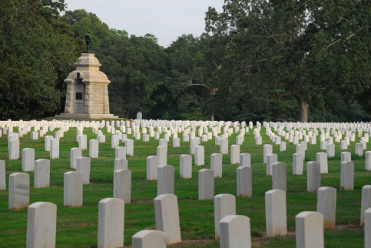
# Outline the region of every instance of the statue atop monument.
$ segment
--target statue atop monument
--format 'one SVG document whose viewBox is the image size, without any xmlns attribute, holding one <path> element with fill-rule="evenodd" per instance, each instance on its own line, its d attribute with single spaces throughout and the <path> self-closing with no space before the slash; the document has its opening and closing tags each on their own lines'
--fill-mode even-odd
<svg viewBox="0 0 371 248">
<path fill-rule="evenodd" d="M 90 51 L 89 51 L 91 39 L 90 34 L 90 29 L 85 35 L 86 49 L 86 53 L 90 53 Z"/>
</svg>

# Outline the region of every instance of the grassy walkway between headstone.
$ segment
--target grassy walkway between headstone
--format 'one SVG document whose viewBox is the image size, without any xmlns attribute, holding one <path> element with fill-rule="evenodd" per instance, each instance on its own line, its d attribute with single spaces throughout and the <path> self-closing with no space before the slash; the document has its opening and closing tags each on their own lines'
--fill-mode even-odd
<svg viewBox="0 0 371 248">
<path fill-rule="evenodd" d="M 279 152 L 279 145 L 274 145 L 266 135 L 264 127 L 262 127 L 263 145 L 255 144 L 253 132 L 246 133 L 244 142 L 241 146 L 241 153 L 251 153 L 253 196 L 249 198 L 236 197 L 237 214 L 248 216 L 251 221 L 252 247 L 295 247 L 295 216 L 302 211 L 316 211 L 317 193 L 307 193 L 306 188 L 306 169 L 303 175 L 292 175 L 292 157 L 297 147 L 287 142 L 287 151 Z M 114 151 L 111 147 L 111 135 L 106 133 L 106 129 L 101 129 L 106 135 L 106 143 L 99 145 L 99 158 L 91 160 L 91 184 L 83 186 L 83 207 L 70 208 L 63 206 L 63 173 L 70 171 L 70 149 L 78 146 L 76 139 L 76 128 L 71 128 L 60 141 L 60 158 L 51 160 L 51 171 L 50 188 L 34 189 L 33 172 L 29 172 L 31 185 L 30 194 L 30 204 L 40 201 L 51 202 L 57 204 L 57 226 L 56 247 L 92 248 L 97 246 L 98 203 L 102 198 L 113 197 L 113 179 Z M 192 179 L 180 179 L 179 174 L 179 156 L 190 152 L 190 143 L 182 141 L 180 134 L 181 147 L 173 148 L 171 138 L 168 149 L 168 164 L 175 166 L 175 193 L 178 198 L 182 243 L 169 247 L 219 247 L 219 241 L 214 240 L 214 200 L 198 200 L 198 170 L 210 167 L 210 154 L 219 152 L 219 146 L 215 145 L 214 139 L 201 143 L 205 148 L 205 166 L 193 166 Z M 356 142 L 352 142 L 347 151 L 351 152 L 355 168 L 354 191 L 340 191 L 340 152 L 340 143 L 336 143 L 336 156 L 328 161 L 329 174 L 322 174 L 321 185 L 337 188 L 336 230 L 325 230 L 325 248 L 352 247 L 363 247 L 363 227 L 359 225 L 361 204 L 361 190 L 364 185 L 371 184 L 371 172 L 365 170 L 365 157 L 355 157 L 355 143 L 360 141 L 356 137 Z M 131 237 L 142 229 L 156 229 L 153 199 L 157 193 L 157 181 L 146 181 L 146 164 L 148 156 L 155 155 L 159 141 L 151 137 L 149 142 L 134 140 L 135 148 L 133 157 L 127 156 L 132 174 L 132 203 L 125 205 L 125 222 L 124 237 L 125 247 L 131 247 Z M 264 144 L 273 144 L 273 153 L 278 154 L 278 161 L 287 163 L 287 215 L 288 235 L 284 237 L 267 238 L 265 232 L 265 214 L 264 193 L 272 188 L 271 176 L 266 176 L 266 166 L 263 162 L 263 148 Z M 0 247 L 26 247 L 27 216 L 27 209 L 14 211 L 8 209 L 8 190 L 0 191 Z M 228 193 L 236 195 L 236 170 L 238 165 L 230 165 L 230 155 L 223 155 L 223 178 L 215 178 L 215 194 Z M 7 190 L 10 173 L 22 171 L 21 159 L 14 161 L 8 161 L 7 135 L 0 137 L 0 158 L 6 162 Z M 36 159 L 43 158 L 49 159 L 49 152 L 44 152 L 44 138 L 31 140 L 30 134 L 20 138 L 20 155 L 23 148 L 34 148 L 36 152 Z M 316 153 L 321 152 L 319 139 L 316 146 L 308 144 L 304 163 L 316 160 Z M 96 138 L 91 128 L 85 128 L 84 133 L 89 139 Z M 229 138 L 229 147 L 236 142 L 236 133 Z M 83 151 L 83 156 L 88 156 L 88 151 Z M 53 131 L 46 135 L 54 135 Z M 131 134 L 128 138 L 135 139 Z"/>
</svg>

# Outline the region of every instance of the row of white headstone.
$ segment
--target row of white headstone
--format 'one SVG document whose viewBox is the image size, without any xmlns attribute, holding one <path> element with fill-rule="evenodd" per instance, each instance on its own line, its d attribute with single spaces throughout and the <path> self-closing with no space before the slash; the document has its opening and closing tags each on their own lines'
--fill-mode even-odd
<svg viewBox="0 0 371 248">
<path fill-rule="evenodd" d="M 203 174 L 201 172 L 200 170 L 200 174 Z M 210 173 L 209 173 L 210 175 L 212 174 Z M 210 176 L 209 178 L 211 178 Z M 160 179 L 159 181 L 161 181 Z M 228 146 L 227 145 L 227 147 L 228 147 Z M 201 180 L 200 179 L 200 181 L 201 181 Z"/>
<path fill-rule="evenodd" d="M 82 135 L 78 129 L 77 138 L 80 148 L 71 148 L 71 168 L 75 168 L 83 174 L 83 180 L 85 184 L 89 183 L 90 165 L 90 158 L 81 157 L 81 150 L 85 148 L 80 144 L 86 144 L 86 135 Z M 166 140 L 162 139 L 157 150 L 158 163 L 155 155 L 147 158 L 147 179 L 152 180 L 156 179 L 159 165 L 167 165 L 167 144 Z M 353 182 L 354 166 L 351 162 L 346 164 L 344 160 L 342 167 L 341 187 L 345 189 L 353 189 Z M 226 148 L 228 152 L 228 140 L 225 138 L 219 140 L 221 150 L 221 154 L 212 154 L 211 159 L 211 169 L 214 173 L 214 176 L 221 176 L 222 172 L 221 169 L 223 144 L 227 143 Z M 320 185 L 320 175 L 318 176 L 317 164 L 310 162 L 308 165 L 308 191 L 316 190 Z M 264 159 L 267 163 L 267 175 L 272 175 L 273 168 L 272 167 L 273 163 L 278 161 L 276 154 L 271 154 L 273 146 L 268 144 L 264 146 Z M 23 159 L 22 167 L 24 171 L 32 170 L 34 158 L 34 149 L 28 148 L 22 150 L 22 161 Z M 204 161 L 204 150 L 196 148 L 204 148 L 199 145 L 200 140 L 197 136 L 191 140 L 190 152 L 192 155 L 192 150 L 202 150 L 199 152 L 195 152 L 195 165 L 204 165 L 198 161 Z M 285 167 L 282 163 L 278 163 L 275 167 L 277 172 L 275 174 L 282 176 L 274 176 L 273 184 L 283 185 L 281 188 L 285 189 L 286 182 L 285 177 Z M 192 168 L 189 155 L 181 155 L 181 177 L 190 177 Z M 301 170 L 296 162 L 295 155 L 302 155 L 306 148 L 306 142 L 297 145 L 298 153 L 294 154 L 294 173 L 298 174 Z M 119 158 L 116 154 L 115 163 L 115 169 L 127 169 L 127 160 L 122 156 Z M 319 160 L 321 173 L 327 173 L 327 161 L 325 156 L 319 156 L 325 154 L 317 153 L 317 160 Z M 231 152 L 231 163 L 235 163 L 239 154 L 239 145 L 231 145 Z M 35 185 L 48 185 L 48 176 L 40 177 L 35 176 Z M 209 182 L 210 180 L 203 179 L 212 172 L 202 170 L 200 174 L 200 182 Z M 51 140 L 46 135 L 45 140 L 45 147 L 47 151 L 50 146 L 47 142 Z M 48 166 L 42 166 L 45 175 L 48 175 L 48 167 L 50 171 L 50 162 Z M 112 143 L 119 143 L 117 135 L 112 135 Z M 366 154 L 366 169 L 369 162 L 369 151 Z M 45 179 L 43 183 L 36 182 L 37 178 Z M 122 149 L 130 150 L 125 148 L 117 147 L 117 150 Z M 48 161 L 44 160 L 42 164 L 48 164 Z M 252 191 L 245 186 L 246 190 L 241 191 Z M 63 137 L 63 133 L 55 132 Z M 161 172 L 166 171 L 165 168 L 161 168 Z M 89 154 L 95 154 L 99 152 L 95 151 Z M 125 145 L 130 147 L 130 142 Z M 90 140 L 90 144 L 95 140 Z M 125 150 L 121 153 L 125 154 Z M 183 164 L 183 161 L 188 162 Z M 184 171 L 187 173 L 182 173 Z"/>
<path fill-rule="evenodd" d="M 319 248 L 324 247 L 324 228 L 335 228 L 336 198 L 336 189 L 329 187 L 323 187 L 318 190 L 317 211 L 304 211 L 295 216 L 296 236 L 296 248 Z M 167 245 L 181 242 L 181 233 L 177 197 L 173 194 L 161 194 L 154 199 L 156 230 L 143 230 L 135 234 L 132 238 L 132 247 L 139 248 L 165 247 Z M 246 216 L 236 215 L 236 203 L 235 196 L 228 194 L 219 194 L 214 197 L 214 210 L 215 238 L 220 240 L 220 247 L 240 248 L 245 247 L 251 247 L 250 219 Z M 125 202 L 117 198 L 105 198 L 99 202 L 98 219 L 98 248 L 123 247 L 124 237 Z M 56 227 L 56 217 L 57 205 L 46 202 L 35 202 L 28 207 L 27 228 L 27 247 L 55 247 Z M 286 193 L 281 190 L 270 190 L 265 193 L 266 230 L 269 237 L 278 236 L 285 236 L 287 232 L 286 201 Z M 370 200 L 371 184 L 362 189 L 362 201 L 361 224 L 365 224 L 365 247 L 370 247 L 371 237 L 371 208 L 364 209 L 364 202 Z M 363 198 L 367 195 L 368 199 Z"/>
<path fill-rule="evenodd" d="M 190 139 L 192 141 L 196 134 L 196 127 L 199 127 L 197 134 L 202 137 L 202 141 L 206 141 L 214 136 L 218 145 L 220 139 L 229 137 L 233 132 L 240 132 L 236 144 L 242 144 L 243 136 L 252 126 L 252 122 L 249 123 L 249 127 L 245 127 L 247 123 L 229 122 L 191 122 L 187 121 L 183 122 L 179 121 L 169 122 L 150 121 L 140 120 L 142 121 L 128 122 L 96 122 L 90 123 L 86 122 L 78 123 L 73 122 L 71 123 L 65 122 L 48 125 L 54 130 L 58 125 L 61 129 L 56 132 L 54 138 L 63 137 L 63 132 L 67 130 L 71 126 L 76 126 L 81 133 L 76 135 L 79 142 L 80 134 L 84 136 L 82 133 L 84 126 L 93 126 L 93 132 L 97 134 L 97 139 L 101 142 L 105 142 L 105 137 L 98 128 L 103 126 L 107 126 L 107 131 L 118 136 L 112 136 L 112 147 L 118 146 L 118 139 L 125 141 L 125 136 L 133 130 L 135 138 L 138 140 L 143 132 L 143 141 L 148 141 L 150 136 L 159 139 L 159 134 L 165 132 L 165 137 L 168 141 L 171 134 L 173 136 L 173 145 L 176 147 L 179 142 L 178 133 L 183 131 L 183 140 L 186 141 Z M 267 129 L 267 133 L 275 143 L 282 146 L 281 150 L 285 150 L 285 142 L 279 142 L 282 136 L 291 142 L 293 138 L 296 144 L 301 138 L 307 143 L 308 137 L 312 137 L 311 144 L 315 141 L 318 130 L 308 131 L 311 136 L 303 134 L 305 130 L 296 131 L 292 130 L 286 132 L 282 130 L 286 124 L 286 129 L 294 127 L 289 123 L 283 123 L 277 130 L 277 124 L 268 123 L 264 122 L 263 124 Z M 321 133 L 321 148 L 327 150 L 330 157 L 334 155 L 333 137 L 329 137 L 329 131 Z M 13 136 L 18 136 L 28 131 L 31 127 L 27 125 L 28 129 L 19 127 L 19 134 L 10 133 L 9 138 L 9 147 L 17 147 L 17 137 L 12 138 Z M 361 155 L 362 151 L 366 148 L 366 144 L 369 139 L 369 133 L 366 132 L 361 139 L 361 142 L 356 144 L 356 154 Z M 257 123 L 254 133 L 257 144 L 262 144 L 260 133 L 261 124 Z M 353 142 L 355 134 L 350 131 L 346 131 L 347 136 L 344 141 L 349 145 L 349 136 Z M 221 154 L 228 154 L 228 140 L 226 144 L 221 144 Z M 85 135 L 79 143 L 82 149 L 86 149 L 87 144 Z M 39 128 L 40 136 L 43 136 L 48 128 Z M 269 124 L 274 126 L 277 131 L 277 135 L 270 130 Z M 14 151 L 15 156 L 10 156 L 10 159 L 18 159 L 17 151 Z M 224 134 L 218 137 L 224 125 Z M 358 127 L 359 135 L 362 134 L 363 129 Z M 37 129 L 37 122 L 30 122 L 36 125 L 32 128 Z M 115 124 L 120 127 L 120 130 L 115 130 Z M 50 158 L 58 157 L 60 155 L 57 153 Z M 49 147 L 49 141 L 47 140 L 45 145 Z M 154 132 L 154 125 L 157 129 L 157 133 Z M 191 149 L 191 154 L 194 154 L 194 149 Z M 150 135 L 147 134 L 147 127 L 148 127 Z M 213 129 L 209 132 L 208 127 Z M 9 127 L 9 132 L 13 129 Z M 142 125 L 142 130 L 139 130 Z M 160 126 L 164 124 L 168 125 Z"/>
</svg>

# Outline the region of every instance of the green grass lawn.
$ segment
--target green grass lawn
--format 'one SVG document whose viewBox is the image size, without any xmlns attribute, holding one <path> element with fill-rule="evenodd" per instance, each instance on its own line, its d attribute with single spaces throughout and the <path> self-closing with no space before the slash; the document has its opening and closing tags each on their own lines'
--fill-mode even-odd
<svg viewBox="0 0 371 248">
<path fill-rule="evenodd" d="M 317 193 L 306 192 L 306 169 L 303 175 L 292 175 L 292 156 L 297 147 L 287 142 L 287 151 L 279 152 L 279 146 L 272 143 L 262 126 L 261 134 L 263 138 L 263 145 L 259 145 L 255 145 L 253 130 L 245 134 L 245 141 L 241 147 L 241 153 L 251 153 L 253 196 L 249 198 L 236 197 L 237 214 L 248 216 L 251 222 L 252 247 L 295 247 L 295 216 L 302 211 L 316 211 Z M 56 247 L 97 247 L 98 202 L 105 197 L 113 197 L 114 151 L 111 147 L 111 134 L 107 134 L 105 128 L 101 130 L 106 134 L 106 143 L 99 145 L 99 158 L 91 160 L 90 184 L 83 187 L 83 207 L 70 208 L 63 206 L 63 173 L 70 171 L 70 149 L 78 146 L 76 139 L 76 128 L 71 128 L 60 141 L 60 158 L 51 160 L 50 188 L 33 189 L 34 181 L 33 172 L 29 172 L 31 185 L 30 194 L 30 204 L 40 201 L 52 202 L 57 205 L 57 224 Z M 202 143 L 205 148 L 205 166 L 193 166 L 192 179 L 181 179 L 179 175 L 179 158 L 181 154 L 189 154 L 190 142 L 183 142 L 180 133 L 181 146 L 174 148 L 170 137 L 168 152 L 168 164 L 175 166 L 175 193 L 178 198 L 182 243 L 173 247 L 219 247 L 219 241 L 214 241 L 214 200 L 198 200 L 198 170 L 210 167 L 210 155 L 219 151 L 219 146 L 215 145 L 214 139 Z M 363 227 L 359 226 L 361 203 L 361 190 L 364 185 L 371 184 L 371 172 L 365 170 L 365 157 L 355 157 L 355 143 L 360 141 L 358 137 L 346 150 L 351 152 L 355 168 L 354 191 L 340 191 L 340 152 L 340 143 L 336 143 L 336 156 L 328 161 L 329 173 L 321 175 L 321 185 L 337 188 L 336 230 L 325 230 L 325 248 L 352 247 L 364 247 Z M 128 156 L 129 168 L 132 172 L 132 203 L 125 206 L 125 226 L 124 237 L 125 247 L 131 247 L 131 237 L 138 231 L 156 228 L 153 199 L 157 196 L 157 181 L 146 181 L 146 162 L 148 156 L 155 155 L 159 141 L 151 137 L 149 142 L 135 140 L 134 157 Z M 266 176 L 266 166 L 263 162 L 263 148 L 264 144 L 273 144 L 273 152 L 278 155 L 278 161 L 287 163 L 287 217 L 288 235 L 284 237 L 267 238 L 265 234 L 265 214 L 264 193 L 272 188 L 271 176 Z M 0 247 L 26 247 L 27 209 L 15 210 L 8 210 L 8 190 L 2 190 L 0 194 Z M 230 164 L 230 155 L 223 155 L 223 178 L 215 178 L 215 194 L 228 193 L 236 195 L 236 170 L 238 166 Z M 3 135 L 0 139 L 0 159 L 6 161 L 7 185 L 10 173 L 22 171 L 21 159 L 14 161 L 8 161 L 7 135 Z M 33 147 L 36 151 L 36 159 L 49 157 L 49 152 L 44 152 L 44 137 L 37 140 L 31 140 L 31 133 L 20 138 L 20 149 Z M 304 163 L 316 160 L 316 153 L 321 152 L 319 139 L 316 146 L 308 144 Z M 84 133 L 89 139 L 96 138 L 91 128 L 85 128 Z M 229 147 L 235 143 L 237 134 L 233 134 L 229 139 Z M 83 156 L 88 156 L 88 151 L 83 151 Z M 54 131 L 46 134 L 53 135 Z M 134 138 L 131 134 L 128 138 Z"/>
</svg>

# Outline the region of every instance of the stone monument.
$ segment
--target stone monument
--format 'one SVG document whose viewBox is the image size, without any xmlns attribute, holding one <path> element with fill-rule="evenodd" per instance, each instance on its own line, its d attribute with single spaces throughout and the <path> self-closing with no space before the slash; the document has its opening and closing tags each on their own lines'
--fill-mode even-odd
<svg viewBox="0 0 371 248">
<path fill-rule="evenodd" d="M 109 106 L 108 85 L 110 82 L 105 74 L 98 69 L 101 65 L 93 53 L 82 53 L 81 56 L 75 64 L 77 69 L 70 73 L 65 81 L 67 84 L 67 90 L 65 107 L 65 111 L 55 117 L 64 118 L 119 118 L 110 113 Z"/>
</svg>

